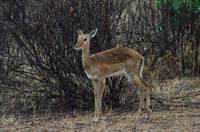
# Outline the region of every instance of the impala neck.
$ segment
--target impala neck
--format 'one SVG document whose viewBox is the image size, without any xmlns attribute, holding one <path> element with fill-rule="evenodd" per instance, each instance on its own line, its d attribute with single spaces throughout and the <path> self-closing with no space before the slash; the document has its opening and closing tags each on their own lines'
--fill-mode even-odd
<svg viewBox="0 0 200 132">
<path fill-rule="evenodd" d="M 82 57 L 83 65 L 85 65 L 89 63 L 90 61 L 90 56 L 89 45 L 85 47 L 82 49 Z"/>
</svg>

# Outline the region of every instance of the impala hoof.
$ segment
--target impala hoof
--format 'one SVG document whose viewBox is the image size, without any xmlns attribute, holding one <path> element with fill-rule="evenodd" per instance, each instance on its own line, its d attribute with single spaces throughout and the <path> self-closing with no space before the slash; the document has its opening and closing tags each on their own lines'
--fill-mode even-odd
<svg viewBox="0 0 200 132">
<path fill-rule="evenodd" d="M 142 109 L 138 109 L 136 113 L 139 115 L 142 115 L 143 113 Z"/>
<path fill-rule="evenodd" d="M 99 116 L 94 116 L 93 119 L 94 122 L 97 122 L 99 120 Z"/>
<path fill-rule="evenodd" d="M 148 108 L 147 111 L 148 114 L 152 113 L 152 109 Z"/>
</svg>

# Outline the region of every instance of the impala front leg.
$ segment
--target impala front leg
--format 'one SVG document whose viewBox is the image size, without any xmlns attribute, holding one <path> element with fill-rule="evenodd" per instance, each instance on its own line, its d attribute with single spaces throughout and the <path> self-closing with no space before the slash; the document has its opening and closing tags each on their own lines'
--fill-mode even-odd
<svg viewBox="0 0 200 132">
<path fill-rule="evenodd" d="M 94 121 L 98 121 L 99 117 L 102 113 L 102 99 L 105 88 L 105 79 L 100 79 L 96 80 L 93 80 L 94 89 L 95 101 L 95 112 Z"/>
<path fill-rule="evenodd" d="M 95 105 L 95 109 L 94 116 L 94 120 L 96 120 L 96 118 L 98 111 L 97 113 L 98 108 L 98 104 L 97 100 L 98 90 L 97 85 L 98 87 L 98 80 L 92 80 L 93 87 L 94 93 L 94 99 L 95 103 L 94 101 Z"/>
</svg>

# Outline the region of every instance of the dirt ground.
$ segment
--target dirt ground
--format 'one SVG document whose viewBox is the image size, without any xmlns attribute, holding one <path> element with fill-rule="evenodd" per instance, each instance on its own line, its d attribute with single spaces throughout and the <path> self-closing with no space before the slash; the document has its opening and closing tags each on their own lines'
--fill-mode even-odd
<svg viewBox="0 0 200 132">
<path fill-rule="evenodd" d="M 138 113 L 130 112 L 129 113 L 125 112 L 123 113 L 115 112 L 104 114 L 102 118 L 97 122 L 93 122 L 91 114 L 87 115 L 72 115 L 74 116 L 66 115 L 48 115 L 36 117 L 24 118 L 15 120 L 5 125 L 0 130 L 2 132 L 8 132 L 12 131 L 19 132 L 91 132 L 148 132 L 200 132 L 200 109 L 194 108 L 173 108 L 168 111 L 164 111 L 154 112 L 150 115 L 146 114 L 140 115 L 136 114 Z"/>
<path fill-rule="evenodd" d="M 138 115 L 134 110 L 128 110 L 124 108 L 114 109 L 104 113 L 101 119 L 97 122 L 93 122 L 93 112 L 83 113 L 82 114 L 75 112 L 71 114 L 53 113 L 49 113 L 45 115 L 37 115 L 28 117 L 7 115 L 8 116 L 1 116 L 0 121 L 0 132 L 65 132 L 200 132 L 200 96 L 199 92 L 200 88 L 200 79 L 181 80 L 177 80 L 167 81 L 161 85 L 156 87 L 158 93 L 154 94 L 155 99 L 152 99 L 153 112 L 149 116 L 146 112 L 142 115 Z M 139 106 L 135 105 L 131 106 L 136 108 Z"/>
</svg>

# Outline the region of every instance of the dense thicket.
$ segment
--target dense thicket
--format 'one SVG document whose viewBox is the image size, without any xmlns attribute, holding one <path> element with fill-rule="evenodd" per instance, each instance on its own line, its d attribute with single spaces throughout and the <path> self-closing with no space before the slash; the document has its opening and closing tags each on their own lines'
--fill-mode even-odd
<svg viewBox="0 0 200 132">
<path fill-rule="evenodd" d="M 175 56 L 179 56 L 180 60 L 181 60 L 182 70 L 183 74 L 187 73 L 195 75 L 199 75 L 200 71 L 199 59 L 200 47 L 200 41 L 199 37 L 200 33 L 200 23 L 199 25 L 200 17 L 200 1 L 198 0 L 156 0 L 157 5 L 160 10 L 161 16 L 161 25 L 159 30 L 165 34 L 166 39 L 170 40 L 169 44 L 170 50 L 174 57 Z"/>
<path fill-rule="evenodd" d="M 81 63 L 81 52 L 76 52 L 73 48 L 76 42 L 77 30 L 82 29 L 85 33 L 95 28 L 99 29 L 96 37 L 92 41 L 91 52 L 94 53 L 117 46 L 129 47 L 136 48 L 139 52 L 145 56 L 147 68 L 145 68 L 148 79 L 160 79 L 173 78 L 177 76 L 196 75 L 200 75 L 200 60 L 199 56 L 200 48 L 200 41 L 199 37 L 200 33 L 199 14 L 199 3 L 196 1 L 183 0 L 182 2 L 173 1 L 153 0 L 96 0 L 45 0 L 41 1 L 37 0 L 1 0 L 0 11 L 0 80 L 1 84 L 0 91 L 9 98 L 2 97 L 1 104 L 7 106 L 4 104 L 10 104 L 10 98 L 21 101 L 19 105 L 26 105 L 27 109 L 35 111 L 43 109 L 44 107 L 51 108 L 51 107 L 63 110 L 70 109 L 90 109 L 93 105 L 93 94 L 91 85 L 84 72 Z M 115 106 L 123 102 L 126 92 L 125 87 L 130 87 L 124 78 L 112 78 L 107 80 L 108 87 L 110 92 L 106 98 L 107 102 L 111 102 Z M 12 106 L 14 109 L 19 106 Z"/>
</svg>

